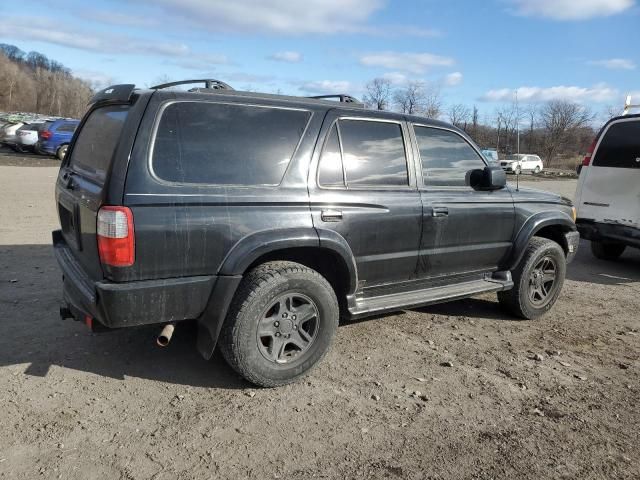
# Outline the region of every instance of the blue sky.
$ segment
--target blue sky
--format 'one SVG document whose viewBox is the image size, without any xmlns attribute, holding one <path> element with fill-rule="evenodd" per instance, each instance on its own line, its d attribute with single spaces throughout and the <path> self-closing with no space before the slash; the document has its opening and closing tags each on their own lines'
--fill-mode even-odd
<svg viewBox="0 0 640 480">
<path fill-rule="evenodd" d="M 15 44 L 25 51 L 36 50 L 67 65 L 77 75 L 101 84 L 126 83 L 149 86 L 162 77 L 173 79 L 212 77 L 226 81 L 235 87 L 293 94 L 348 93 L 361 97 L 365 83 L 375 77 L 387 77 L 399 86 L 414 79 L 440 90 L 445 104 L 475 104 L 486 114 L 511 99 L 516 88 L 523 103 L 562 98 L 589 105 L 596 111 L 610 105 L 621 108 L 625 94 L 640 91 L 639 71 L 640 7 L 637 0 L 330 0 L 139 0 L 134 3 L 123 0 L 21 0 L 19 9 L 14 1 L 0 4 L 0 42 Z"/>
</svg>

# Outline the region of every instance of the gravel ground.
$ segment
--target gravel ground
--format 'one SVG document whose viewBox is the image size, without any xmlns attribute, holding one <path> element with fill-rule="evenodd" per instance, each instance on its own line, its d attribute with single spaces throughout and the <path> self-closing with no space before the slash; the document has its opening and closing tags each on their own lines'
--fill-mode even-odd
<svg viewBox="0 0 640 480">
<path fill-rule="evenodd" d="M 57 226 L 52 188 L 57 169 L 0 166 L 0 426 L 0 478 L 128 479 L 247 478 L 307 478 L 586 479 L 640 478 L 639 409 L 640 254 L 628 250 L 618 262 L 607 263 L 592 258 L 584 241 L 557 305 L 540 321 L 517 322 L 499 311 L 494 294 L 341 325 L 331 354 L 305 381 L 279 389 L 256 390 L 237 377 L 218 356 L 207 363 L 195 353 L 195 330 L 187 325 L 178 329 L 168 349 L 154 347 L 155 328 L 145 328 L 95 335 L 76 322 L 58 320 L 61 276 L 50 251 L 50 231 Z M 576 181 L 522 179 L 521 183 L 572 195 Z"/>
</svg>

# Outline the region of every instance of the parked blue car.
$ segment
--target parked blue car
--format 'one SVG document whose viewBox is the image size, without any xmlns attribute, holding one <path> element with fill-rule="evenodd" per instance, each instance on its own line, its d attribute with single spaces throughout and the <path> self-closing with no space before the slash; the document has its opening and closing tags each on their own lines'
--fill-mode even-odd
<svg viewBox="0 0 640 480">
<path fill-rule="evenodd" d="M 60 120 L 56 120 L 48 124 L 39 134 L 39 140 L 36 149 L 39 153 L 57 156 L 61 160 L 64 158 L 69 144 L 80 120 L 64 119 Z"/>
</svg>

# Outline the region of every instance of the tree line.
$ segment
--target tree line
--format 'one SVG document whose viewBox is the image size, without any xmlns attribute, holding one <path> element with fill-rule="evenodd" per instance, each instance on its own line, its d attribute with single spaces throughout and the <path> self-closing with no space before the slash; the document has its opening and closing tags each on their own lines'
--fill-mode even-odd
<svg viewBox="0 0 640 480">
<path fill-rule="evenodd" d="M 502 106 L 481 120 L 478 108 L 458 103 L 446 106 L 439 88 L 422 82 L 412 81 L 395 89 L 389 80 L 377 77 L 366 84 L 364 101 L 369 108 L 396 111 L 403 113 L 423 115 L 429 118 L 444 120 L 463 130 L 481 147 L 495 149 L 502 155 L 516 153 L 519 147 L 520 152 L 540 155 L 547 167 L 567 166 L 587 150 L 596 133 L 593 126 L 595 115 L 592 110 L 579 104 L 564 100 L 553 100 L 540 104 L 513 104 Z M 609 116 L 615 114 L 611 110 Z"/>
<path fill-rule="evenodd" d="M 15 111 L 38 113 L 55 116 L 79 118 L 84 112 L 93 92 L 89 83 L 72 75 L 69 69 L 60 63 L 34 51 L 26 53 L 14 45 L 0 44 L 0 111 L 10 112 Z"/>
</svg>

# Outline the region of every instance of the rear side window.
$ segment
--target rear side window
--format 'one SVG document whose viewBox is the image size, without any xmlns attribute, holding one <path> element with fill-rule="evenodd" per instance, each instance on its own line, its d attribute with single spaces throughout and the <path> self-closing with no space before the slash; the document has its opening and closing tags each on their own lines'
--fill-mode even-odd
<svg viewBox="0 0 640 480">
<path fill-rule="evenodd" d="M 69 164 L 73 169 L 94 179 L 100 181 L 104 180 L 116 147 L 119 140 L 129 107 L 128 105 L 102 107 L 92 111 L 83 126 L 72 150 Z"/>
<path fill-rule="evenodd" d="M 595 155 L 592 165 L 594 166 L 618 168 L 640 168 L 640 120 L 633 120 L 631 121 L 621 121 L 613 124 L 609 127 L 600 143 Z"/>
<path fill-rule="evenodd" d="M 223 185 L 278 185 L 281 181 L 309 120 L 311 114 L 307 111 L 232 104 L 221 104 L 201 102 L 177 102 L 166 106 L 158 125 L 152 156 L 153 172 L 161 179 L 172 182 Z"/>
<path fill-rule="evenodd" d="M 434 128 L 414 126 L 422 163 L 423 179 L 424 185 L 441 186 L 465 186 L 467 174 L 471 170 L 484 168 L 485 164 L 481 158 L 471 146 L 459 135 L 451 131 Z"/>
<path fill-rule="evenodd" d="M 401 127 L 399 123 L 357 120 L 339 120 L 339 132 L 342 145 L 342 155 L 347 186 L 407 186 L 409 182 L 406 155 Z"/>
<path fill-rule="evenodd" d="M 77 126 L 77 124 L 73 123 L 62 123 L 57 129 L 57 131 L 61 132 L 65 132 L 72 133 L 74 132 Z"/>
</svg>

